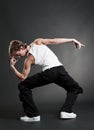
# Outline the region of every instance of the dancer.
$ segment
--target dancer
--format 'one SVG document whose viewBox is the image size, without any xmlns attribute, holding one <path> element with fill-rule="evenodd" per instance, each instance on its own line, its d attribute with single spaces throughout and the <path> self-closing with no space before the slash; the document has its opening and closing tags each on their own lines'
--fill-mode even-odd
<svg viewBox="0 0 94 130">
<path fill-rule="evenodd" d="M 84 46 L 84 45 L 75 39 L 65 38 L 57 38 L 49 39 L 37 38 L 39 39 L 35 39 L 30 45 L 26 44 L 21 41 L 17 40 L 13 40 L 10 42 L 9 49 L 10 62 L 10 66 L 14 73 L 21 81 L 18 86 L 18 88 L 20 92 L 19 97 L 20 97 L 20 101 L 23 103 L 23 107 L 25 115 L 26 116 L 20 117 L 20 120 L 30 122 L 36 121 L 40 121 L 40 115 L 39 111 L 35 105 L 33 100 L 32 93 L 32 89 L 46 85 L 52 83 L 54 83 L 60 86 L 65 89 L 67 93 L 65 102 L 64 103 L 60 110 L 60 118 L 63 119 L 67 119 L 76 118 L 77 114 L 76 115 L 73 111 L 73 106 L 78 96 L 78 94 L 83 93 L 83 90 L 79 85 L 68 73 L 65 69 L 62 63 L 58 60 L 57 56 L 53 53 L 51 49 L 49 49 L 47 45 L 51 44 L 55 44 L 57 45 L 59 44 L 70 43 L 74 44 L 77 49 L 79 49 Z M 41 66 L 42 66 L 42 71 L 32 76 L 28 76 L 30 72 L 31 66 L 37 64 Z M 19 72 L 15 66 L 15 65 L 19 60 L 21 57 L 26 56 L 24 63 L 23 71 L 21 72 Z"/>
</svg>

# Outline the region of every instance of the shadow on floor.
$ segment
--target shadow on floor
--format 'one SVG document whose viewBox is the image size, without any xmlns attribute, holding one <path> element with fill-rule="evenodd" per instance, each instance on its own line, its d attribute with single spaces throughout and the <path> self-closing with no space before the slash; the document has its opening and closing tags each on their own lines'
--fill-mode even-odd
<svg viewBox="0 0 94 130">
<path fill-rule="evenodd" d="M 77 103 L 75 107 L 75 111 L 77 114 L 78 115 L 76 119 L 67 120 L 63 120 L 59 119 L 58 114 L 58 110 L 60 109 L 56 108 L 60 105 L 56 106 L 54 105 L 50 107 L 47 107 L 47 105 L 39 106 L 40 111 L 41 115 L 41 121 L 36 123 L 35 122 L 31 123 L 22 122 L 19 120 L 18 119 L 21 114 L 22 116 L 22 110 L 20 109 L 15 109 L 14 107 L 10 109 L 5 109 L 0 110 L 0 130 L 2 127 L 2 130 L 13 130 L 11 129 L 18 130 L 22 129 L 24 130 L 28 129 L 37 130 L 68 130 L 83 130 L 81 129 L 89 130 L 93 130 L 94 128 L 94 104 L 92 103 Z"/>
</svg>

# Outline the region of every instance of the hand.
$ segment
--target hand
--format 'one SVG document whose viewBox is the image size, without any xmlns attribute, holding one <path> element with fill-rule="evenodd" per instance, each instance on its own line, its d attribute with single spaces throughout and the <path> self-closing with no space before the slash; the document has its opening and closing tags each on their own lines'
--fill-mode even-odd
<svg viewBox="0 0 94 130">
<path fill-rule="evenodd" d="M 10 65 L 11 67 L 15 65 L 16 64 L 18 60 L 13 57 L 10 59 Z"/>
<path fill-rule="evenodd" d="M 75 39 L 73 39 L 73 43 L 74 43 L 76 48 L 79 49 L 81 49 L 81 47 L 85 47 L 85 45 L 80 43 L 80 42 Z"/>
</svg>

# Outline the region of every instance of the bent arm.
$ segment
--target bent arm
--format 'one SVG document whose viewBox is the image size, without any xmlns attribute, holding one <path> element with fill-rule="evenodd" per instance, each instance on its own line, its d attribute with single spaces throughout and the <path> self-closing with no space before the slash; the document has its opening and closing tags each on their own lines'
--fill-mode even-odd
<svg viewBox="0 0 94 130">
<path fill-rule="evenodd" d="M 39 45 L 43 44 L 47 45 L 52 44 L 57 44 L 55 45 L 59 44 L 68 43 L 66 42 L 72 43 L 76 46 L 75 47 L 79 49 L 83 46 L 86 46 L 80 43 L 80 42 L 75 39 L 71 38 L 56 38 L 50 39 L 46 39 L 38 38 L 40 39 L 36 39 L 34 42 L 34 43 Z"/>
<path fill-rule="evenodd" d="M 32 63 L 32 59 L 33 58 L 29 57 L 25 60 L 23 69 L 22 73 L 18 71 L 14 65 L 10 65 L 12 70 L 13 70 L 14 73 L 19 79 L 24 80 L 27 78 L 30 72 L 31 67 Z"/>
</svg>

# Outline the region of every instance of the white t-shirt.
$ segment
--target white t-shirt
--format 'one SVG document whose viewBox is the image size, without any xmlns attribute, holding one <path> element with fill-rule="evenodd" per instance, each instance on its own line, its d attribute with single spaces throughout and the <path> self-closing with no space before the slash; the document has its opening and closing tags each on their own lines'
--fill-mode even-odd
<svg viewBox="0 0 94 130">
<path fill-rule="evenodd" d="M 42 66 L 42 69 L 43 71 L 47 69 L 51 69 L 50 68 L 62 65 L 62 64 L 58 59 L 56 55 L 45 45 L 39 45 L 32 43 L 30 45 L 31 47 L 28 53 L 29 55 L 29 53 L 33 55 L 35 59 L 35 64 Z"/>
</svg>

